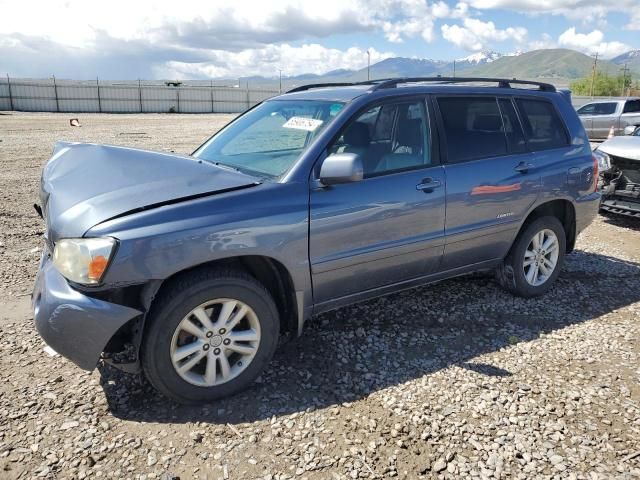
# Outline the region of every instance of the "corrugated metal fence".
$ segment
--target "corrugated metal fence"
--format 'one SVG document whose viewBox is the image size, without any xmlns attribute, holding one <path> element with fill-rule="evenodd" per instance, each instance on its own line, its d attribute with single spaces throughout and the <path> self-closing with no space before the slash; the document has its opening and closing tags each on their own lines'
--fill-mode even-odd
<svg viewBox="0 0 640 480">
<path fill-rule="evenodd" d="M 0 110 L 34 111 L 45 112 L 93 112 L 116 113 L 234 113 L 241 112 L 266 99 L 277 94 L 278 91 L 205 85 L 187 85 L 171 86 L 141 82 L 119 83 L 49 80 L 36 80 L 0 78 Z"/>
<path fill-rule="evenodd" d="M 110 82 L 63 80 L 48 79 L 40 80 L 0 78 L 0 111 L 7 110 L 50 112 L 93 112 L 116 113 L 236 113 L 241 112 L 270 97 L 279 94 L 274 90 L 206 85 L 202 82 L 194 82 L 177 86 L 168 86 L 161 82 Z M 591 97 L 573 95 L 572 104 L 577 108 L 593 100 L 612 99 L 617 97 Z"/>
</svg>

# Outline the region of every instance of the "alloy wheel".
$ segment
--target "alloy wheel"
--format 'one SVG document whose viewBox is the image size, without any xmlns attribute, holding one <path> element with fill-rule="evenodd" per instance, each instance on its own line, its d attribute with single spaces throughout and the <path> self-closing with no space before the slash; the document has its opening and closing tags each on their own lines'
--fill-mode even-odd
<svg viewBox="0 0 640 480">
<path fill-rule="evenodd" d="M 171 360 L 176 373 L 184 380 L 197 386 L 210 387 L 226 383 L 241 374 L 249 365 L 257 353 L 261 336 L 260 323 L 257 315 L 247 304 L 235 299 L 222 298 L 209 301 L 196 307 L 185 316 L 177 326 L 172 338 L 170 350 Z"/>
<path fill-rule="evenodd" d="M 534 234 L 527 247 L 524 254 L 523 265 L 524 275 L 527 282 L 533 286 L 539 286 L 545 283 L 551 276 L 555 270 L 558 262 L 559 252 L 559 243 L 556 235 L 551 229 L 544 229 Z"/>
</svg>

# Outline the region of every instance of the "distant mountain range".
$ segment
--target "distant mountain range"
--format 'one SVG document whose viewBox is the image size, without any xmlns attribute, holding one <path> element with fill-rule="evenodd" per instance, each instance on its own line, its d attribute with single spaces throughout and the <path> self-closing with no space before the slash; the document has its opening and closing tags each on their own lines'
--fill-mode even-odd
<svg viewBox="0 0 640 480">
<path fill-rule="evenodd" d="M 399 57 L 388 58 L 370 66 L 370 78 L 434 76 L 450 76 L 454 75 L 463 76 L 500 77 L 550 81 L 558 85 L 568 85 L 571 80 L 589 75 L 592 70 L 594 59 L 588 55 L 569 49 L 544 49 L 521 53 L 503 54 L 492 51 L 479 52 L 460 59 L 449 61 Z M 288 77 L 283 77 L 283 89 L 308 83 L 339 82 L 349 82 L 367 80 L 367 67 L 359 70 L 335 70 L 322 75 L 306 74 Z M 640 50 L 633 50 L 610 60 L 598 60 L 598 69 L 611 74 L 619 74 L 625 62 L 633 76 L 640 77 Z M 254 86 L 263 86 L 271 88 L 278 84 L 279 78 L 241 77 L 239 85 L 244 86 L 247 81 Z"/>
<path fill-rule="evenodd" d="M 623 65 L 627 64 L 628 68 L 636 72 L 640 72 L 640 49 L 636 50 L 632 50 L 623 54 L 612 59 L 612 63 L 623 66 Z"/>
</svg>

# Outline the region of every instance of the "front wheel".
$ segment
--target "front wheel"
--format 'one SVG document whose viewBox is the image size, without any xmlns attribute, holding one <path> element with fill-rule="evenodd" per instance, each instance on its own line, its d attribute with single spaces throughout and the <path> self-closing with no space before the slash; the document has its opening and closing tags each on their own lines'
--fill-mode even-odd
<svg viewBox="0 0 640 480">
<path fill-rule="evenodd" d="M 566 250 L 566 237 L 563 225 L 556 217 L 546 216 L 537 219 L 528 225 L 518 236 L 509 253 L 497 271 L 497 277 L 500 284 L 513 294 L 527 298 L 538 296 L 547 292 L 556 280 L 559 274 L 563 263 Z"/>
<path fill-rule="evenodd" d="M 261 372 L 271 359 L 278 341 L 279 321 L 276 307 L 268 291 L 251 276 L 235 271 L 220 272 L 210 271 L 200 271 L 188 275 L 165 290 L 159 303 L 152 308 L 144 338 L 141 351 L 143 369 L 151 384 L 164 395 L 182 403 L 193 403 L 209 401 L 230 395 L 247 387 Z"/>
</svg>

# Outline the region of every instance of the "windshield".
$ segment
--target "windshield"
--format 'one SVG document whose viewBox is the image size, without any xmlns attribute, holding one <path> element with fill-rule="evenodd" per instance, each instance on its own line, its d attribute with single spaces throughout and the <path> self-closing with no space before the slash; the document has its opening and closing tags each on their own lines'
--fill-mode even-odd
<svg viewBox="0 0 640 480">
<path fill-rule="evenodd" d="M 276 100 L 265 102 L 239 118 L 214 136 L 194 153 L 195 157 L 217 164 L 234 168 L 244 172 L 269 178 L 280 177 L 295 163 L 312 141 L 333 119 L 345 104 L 328 101 L 295 100 L 285 101 Z"/>
</svg>

